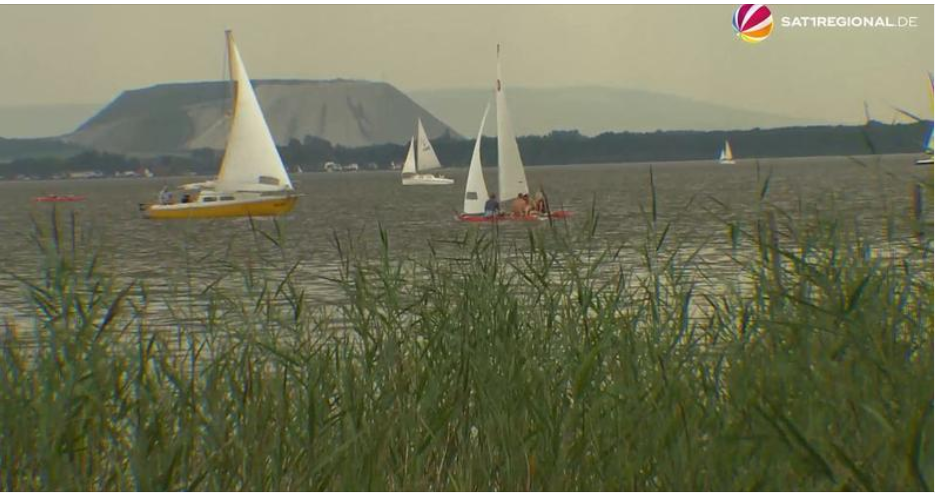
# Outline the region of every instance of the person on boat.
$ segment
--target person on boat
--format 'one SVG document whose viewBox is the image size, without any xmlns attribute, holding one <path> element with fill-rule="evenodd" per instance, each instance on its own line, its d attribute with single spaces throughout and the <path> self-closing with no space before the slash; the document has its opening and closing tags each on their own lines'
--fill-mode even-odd
<svg viewBox="0 0 935 493">
<path fill-rule="evenodd" d="M 159 194 L 159 203 L 162 205 L 166 205 L 170 204 L 172 199 L 171 194 L 167 186 L 164 186 Z"/>
<path fill-rule="evenodd" d="M 548 214 L 547 206 L 543 192 L 541 191 L 537 191 L 534 197 L 534 209 L 536 213 L 543 214 Z"/>
<path fill-rule="evenodd" d="M 525 216 L 528 211 L 528 201 L 524 197 L 524 193 L 519 193 L 516 198 L 513 202 L 511 206 L 511 214 L 515 217 L 520 217 Z"/>
<path fill-rule="evenodd" d="M 485 202 L 484 211 L 484 217 L 492 217 L 500 215 L 500 204 L 496 197 L 496 193 L 491 193 L 488 200 Z"/>
<path fill-rule="evenodd" d="M 524 193 L 523 196 L 525 204 L 524 215 L 527 216 L 531 215 L 535 210 L 534 204 L 531 199 L 528 193 Z"/>
</svg>

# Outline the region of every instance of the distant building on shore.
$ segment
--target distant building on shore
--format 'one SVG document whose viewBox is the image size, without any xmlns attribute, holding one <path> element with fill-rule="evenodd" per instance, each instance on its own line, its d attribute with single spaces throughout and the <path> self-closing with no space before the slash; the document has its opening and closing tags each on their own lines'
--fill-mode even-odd
<svg viewBox="0 0 935 493">
<path fill-rule="evenodd" d="M 90 171 L 68 172 L 68 178 L 73 179 L 88 179 L 101 178 L 105 176 L 102 172 L 95 170 Z"/>
</svg>

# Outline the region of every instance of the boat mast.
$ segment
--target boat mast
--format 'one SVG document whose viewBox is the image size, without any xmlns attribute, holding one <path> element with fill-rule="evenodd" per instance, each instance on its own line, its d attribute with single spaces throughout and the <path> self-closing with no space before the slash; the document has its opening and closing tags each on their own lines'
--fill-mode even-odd
<svg viewBox="0 0 935 493">
<path fill-rule="evenodd" d="M 236 59 L 234 55 L 235 48 L 232 30 L 229 29 L 225 30 L 228 76 L 229 85 L 232 89 L 233 93 L 231 100 L 231 105 L 230 109 L 232 115 L 236 107 L 238 94 L 237 75 Z"/>
</svg>

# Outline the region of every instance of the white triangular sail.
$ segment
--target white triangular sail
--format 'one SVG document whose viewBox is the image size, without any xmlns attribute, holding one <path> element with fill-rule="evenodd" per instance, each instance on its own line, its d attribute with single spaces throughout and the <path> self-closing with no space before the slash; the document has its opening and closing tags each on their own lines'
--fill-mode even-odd
<svg viewBox="0 0 935 493">
<path fill-rule="evenodd" d="M 420 118 L 418 119 L 417 128 L 417 145 L 416 168 L 420 172 L 438 169 L 442 167 L 427 135 Z"/>
<path fill-rule="evenodd" d="M 725 160 L 732 160 L 733 158 L 732 150 L 728 141 L 725 141 L 725 146 L 722 152 L 722 159 Z"/>
<path fill-rule="evenodd" d="M 507 106 L 504 86 L 502 81 L 500 59 L 500 48 L 498 44 L 497 51 L 497 70 L 496 93 L 497 125 L 498 176 L 499 200 L 504 201 L 515 199 L 519 193 L 528 194 L 528 187 L 521 157 L 513 129 Z"/>
<path fill-rule="evenodd" d="M 466 183 L 464 202 L 463 210 L 465 214 L 483 214 L 485 203 L 488 197 L 488 193 L 483 174 L 481 158 L 481 145 L 485 123 L 489 110 L 489 104 L 488 104 L 483 115 L 472 155 Z"/>
<path fill-rule="evenodd" d="M 409 147 L 406 158 L 402 167 L 402 174 L 405 175 L 414 174 L 417 172 L 416 167 L 415 146 L 414 139 L 411 139 Z"/>
<path fill-rule="evenodd" d="M 225 152 L 215 186 L 218 190 L 233 191 L 268 190 L 273 189 L 292 190 L 292 184 L 279 156 L 276 146 L 266 123 L 241 57 L 233 39 L 232 33 L 227 31 L 228 51 L 231 76 L 235 85 L 233 114 Z"/>
<path fill-rule="evenodd" d="M 933 152 L 933 136 L 935 136 L 935 128 L 933 128 L 929 135 L 926 146 L 924 150 L 926 152 L 930 154 L 934 153 Z"/>
</svg>

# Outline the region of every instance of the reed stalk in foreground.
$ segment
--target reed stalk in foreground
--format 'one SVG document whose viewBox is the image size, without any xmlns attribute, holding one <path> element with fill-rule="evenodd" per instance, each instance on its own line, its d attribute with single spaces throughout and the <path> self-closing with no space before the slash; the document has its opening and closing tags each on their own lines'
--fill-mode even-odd
<svg viewBox="0 0 935 493">
<path fill-rule="evenodd" d="M 753 225 L 733 224 L 731 238 L 742 245 L 735 259 L 745 281 L 712 279 L 719 290 L 704 289 L 705 267 L 658 222 L 654 203 L 636 266 L 593 238 L 596 217 L 578 228 L 557 226 L 531 232 L 525 244 L 508 243 L 495 230 L 470 232 L 416 260 L 393 256 L 388 231 L 376 256 L 347 241 L 335 241 L 344 259 L 334 286 L 347 296 L 335 313 L 310 303 L 287 255 L 265 255 L 231 266 L 244 282 L 235 289 L 221 282 L 182 286 L 198 302 L 172 307 L 176 328 L 157 327 L 152 317 L 153 296 L 144 283 L 122 283 L 102 266 L 96 251 L 57 218 L 36 233 L 44 265 L 40 282 L 22 280 L 33 305 L 35 329 L 8 323 L 0 341 L 0 487 L 7 490 L 308 490 L 312 489 L 537 490 L 545 489 L 636 490 L 863 489 L 932 490 L 933 309 L 932 266 L 925 248 L 911 243 L 895 251 L 832 218 L 793 218 L 766 210 Z M 278 224 L 272 229 L 254 225 L 259 241 L 274 251 L 283 244 Z"/>
</svg>

